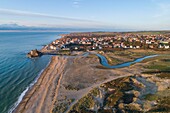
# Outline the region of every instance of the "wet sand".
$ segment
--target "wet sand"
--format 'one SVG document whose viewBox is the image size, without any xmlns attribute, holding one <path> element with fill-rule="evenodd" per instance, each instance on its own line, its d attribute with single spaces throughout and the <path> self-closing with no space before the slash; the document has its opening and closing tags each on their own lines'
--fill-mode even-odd
<svg viewBox="0 0 170 113">
<path fill-rule="evenodd" d="M 63 57 L 59 57 L 55 56 L 57 57 L 52 57 L 51 62 L 47 68 L 44 71 L 40 77 L 37 82 L 30 91 L 28 91 L 21 103 L 19 105 L 14 112 L 17 113 L 49 113 L 50 110 L 51 112 L 53 101 L 55 101 L 56 94 L 58 94 L 58 88 L 59 88 L 58 84 L 59 84 L 62 77 L 67 59 L 66 59 Z"/>
</svg>

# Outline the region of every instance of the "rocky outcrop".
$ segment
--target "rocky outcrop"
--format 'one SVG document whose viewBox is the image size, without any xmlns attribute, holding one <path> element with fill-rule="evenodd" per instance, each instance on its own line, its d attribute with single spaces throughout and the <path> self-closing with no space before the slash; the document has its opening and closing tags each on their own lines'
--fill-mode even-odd
<svg viewBox="0 0 170 113">
<path fill-rule="evenodd" d="M 39 57 L 43 54 L 41 52 L 36 49 L 35 50 L 31 50 L 27 55 L 27 57 L 31 58 L 35 57 Z"/>
</svg>

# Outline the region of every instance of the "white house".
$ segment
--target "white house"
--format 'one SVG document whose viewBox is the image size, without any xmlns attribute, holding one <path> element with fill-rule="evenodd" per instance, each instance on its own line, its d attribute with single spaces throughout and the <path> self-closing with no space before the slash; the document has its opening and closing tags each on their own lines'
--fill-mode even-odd
<svg viewBox="0 0 170 113">
<path fill-rule="evenodd" d="M 137 49 L 141 48 L 139 47 L 141 46 L 136 46 Z"/>
<path fill-rule="evenodd" d="M 170 48 L 169 45 L 165 45 L 165 47 L 164 45 L 165 49 L 169 49 Z"/>
<path fill-rule="evenodd" d="M 160 43 L 159 48 L 163 48 L 163 47 Z"/>
<path fill-rule="evenodd" d="M 56 46 L 52 45 L 51 44 L 49 48 L 52 50 L 56 50 L 58 48 Z"/>
</svg>

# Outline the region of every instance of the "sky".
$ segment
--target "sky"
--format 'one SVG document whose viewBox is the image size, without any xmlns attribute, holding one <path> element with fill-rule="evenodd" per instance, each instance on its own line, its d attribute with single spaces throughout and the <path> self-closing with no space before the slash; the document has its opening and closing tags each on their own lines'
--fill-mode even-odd
<svg viewBox="0 0 170 113">
<path fill-rule="evenodd" d="M 97 28 L 120 29 L 124 29 L 147 30 L 170 30 L 170 0 L 0 0 L 0 24 L 12 24 L 16 23 L 16 24 L 29 26 L 56 27 L 63 27 L 89 28 Z"/>
</svg>

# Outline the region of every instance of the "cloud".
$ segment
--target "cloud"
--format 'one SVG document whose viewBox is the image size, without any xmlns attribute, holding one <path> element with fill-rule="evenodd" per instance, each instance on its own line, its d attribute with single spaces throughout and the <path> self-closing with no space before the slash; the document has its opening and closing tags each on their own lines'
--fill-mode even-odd
<svg viewBox="0 0 170 113">
<path fill-rule="evenodd" d="M 52 15 L 40 13 L 31 12 L 25 11 L 16 10 L 8 9 L 1 9 L 0 7 L 0 14 L 11 15 L 20 16 L 24 16 L 37 17 L 41 17 L 54 19 L 63 20 L 75 21 L 84 22 L 96 22 L 92 20 L 81 19 L 66 17 L 64 17 Z"/>
<path fill-rule="evenodd" d="M 40 24 L 42 25 L 47 24 L 51 26 L 53 25 L 64 26 L 81 27 L 87 27 L 92 28 L 90 27 L 99 28 L 103 28 L 108 27 L 106 28 L 110 27 L 108 28 L 114 27 L 108 23 L 92 20 L 85 19 L 81 19 L 66 17 L 52 15 L 40 13 L 24 11 L 8 9 L 4 9 L 0 8 L 0 17 L 5 16 L 3 15 L 13 16 L 30 17 L 34 17 L 39 18 L 38 22 L 36 19 L 36 21 L 30 20 L 26 18 L 26 19 L 21 21 L 19 18 L 12 21 L 16 21 L 18 23 L 27 23 L 27 25 L 29 24 L 40 25 Z M 9 21 L 8 22 L 12 20 L 7 19 L 3 21 Z M 43 21 L 43 18 L 47 20 Z M 54 19 L 50 21 L 48 19 Z M 77 4 L 76 2 L 75 4 Z"/>
<path fill-rule="evenodd" d="M 80 7 L 80 4 L 81 0 L 73 0 L 73 7 L 78 8 Z"/>
<path fill-rule="evenodd" d="M 78 5 L 80 3 L 76 1 L 73 2 L 74 5 Z"/>
</svg>

